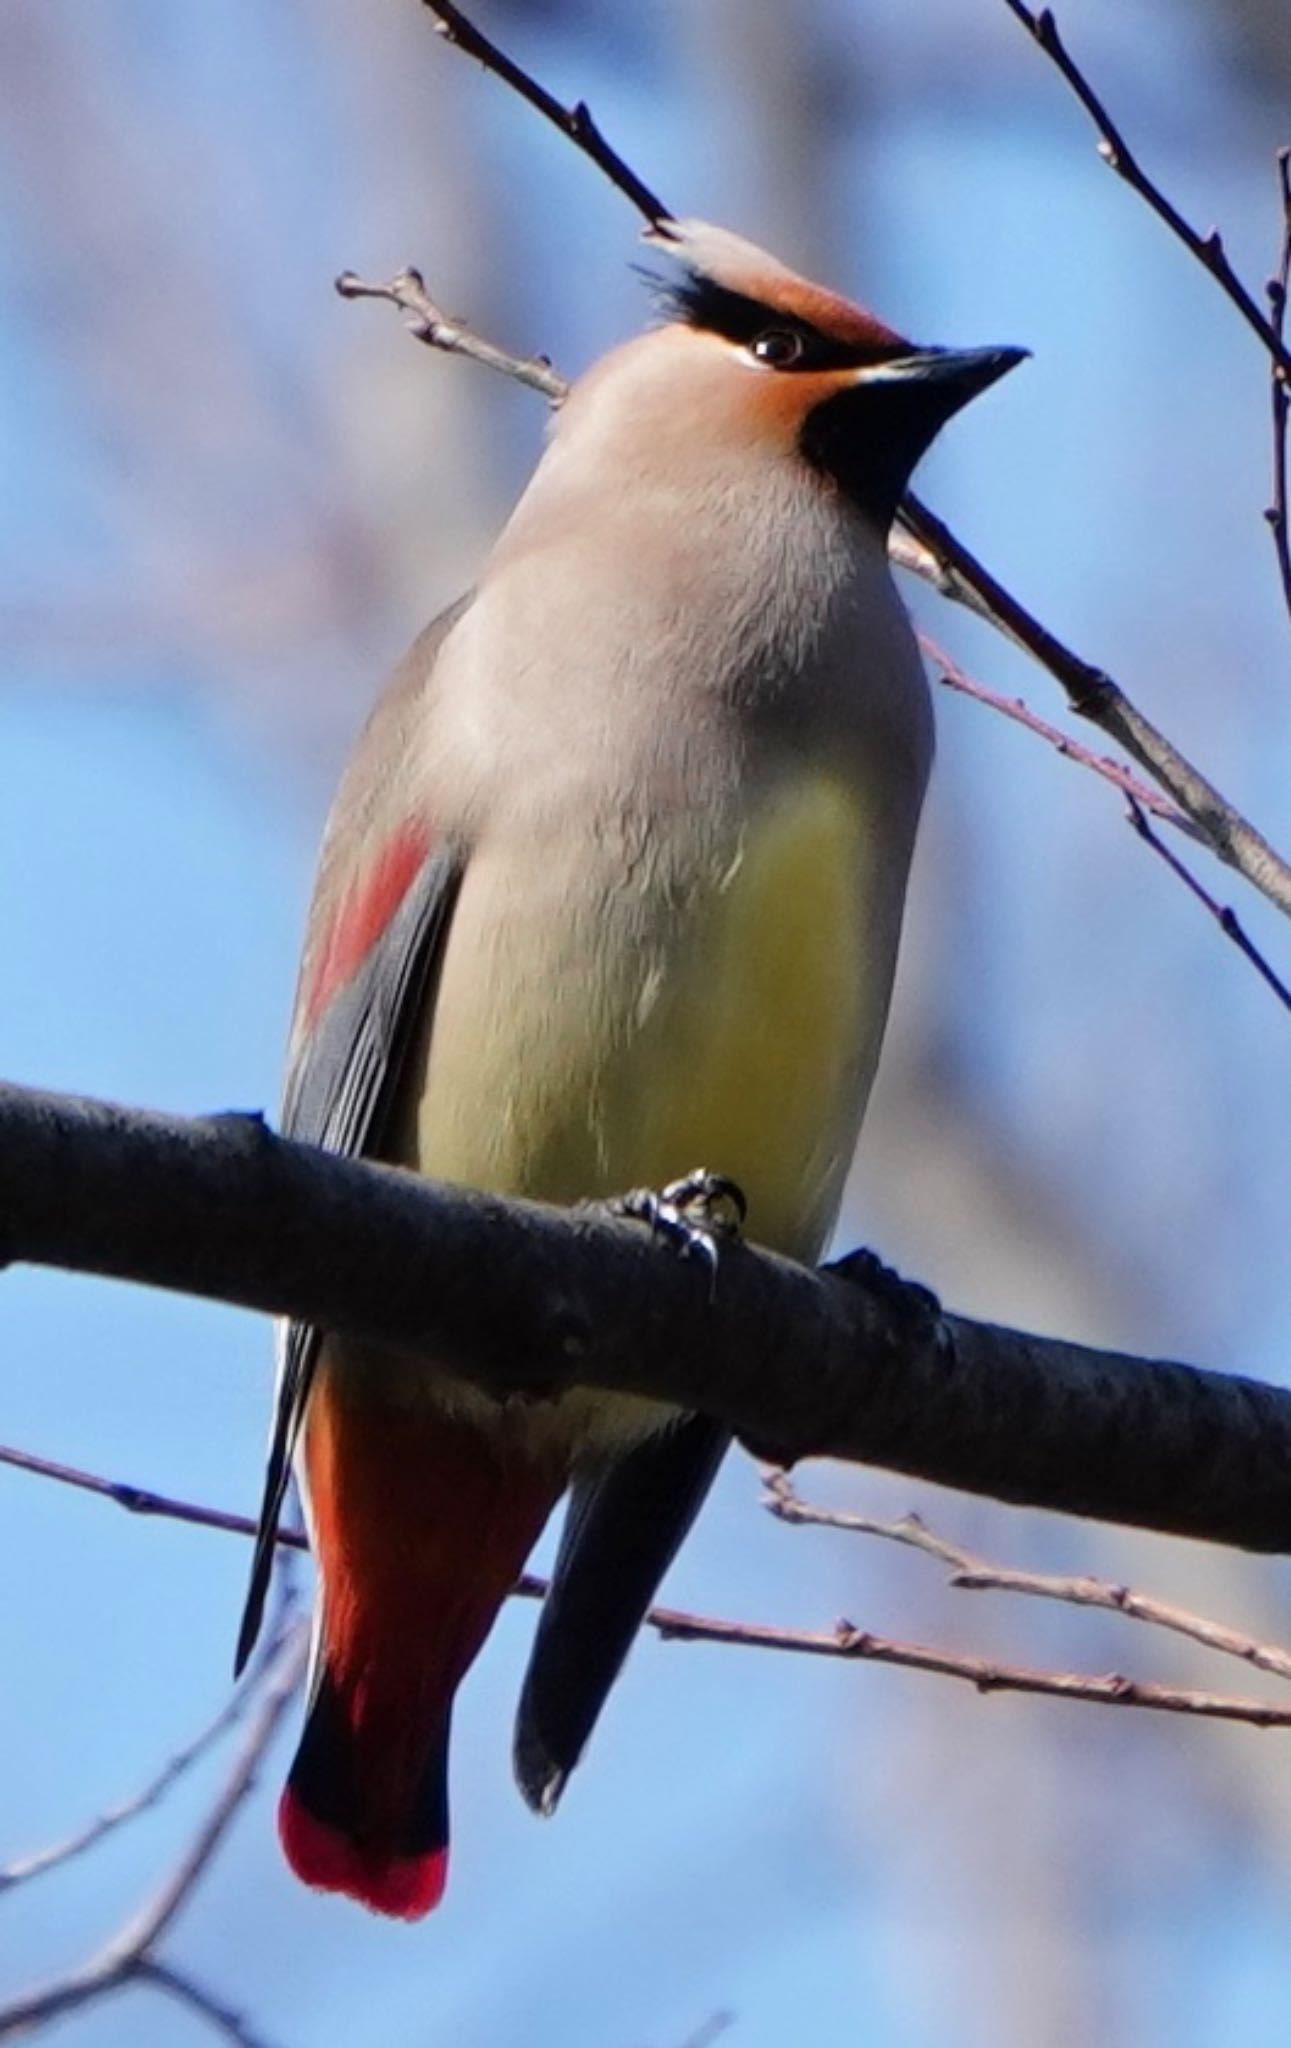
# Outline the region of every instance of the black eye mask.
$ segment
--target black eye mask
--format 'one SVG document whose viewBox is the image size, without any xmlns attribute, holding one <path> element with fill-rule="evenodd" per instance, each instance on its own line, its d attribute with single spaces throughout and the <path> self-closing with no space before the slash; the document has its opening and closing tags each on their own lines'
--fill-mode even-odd
<svg viewBox="0 0 1291 2048">
<path fill-rule="evenodd" d="M 895 359 L 906 351 L 900 344 L 842 341 L 778 309 L 692 272 L 675 281 L 647 275 L 669 315 L 698 330 L 712 333 L 747 349 L 768 367 L 787 373 L 863 367 Z"/>
</svg>

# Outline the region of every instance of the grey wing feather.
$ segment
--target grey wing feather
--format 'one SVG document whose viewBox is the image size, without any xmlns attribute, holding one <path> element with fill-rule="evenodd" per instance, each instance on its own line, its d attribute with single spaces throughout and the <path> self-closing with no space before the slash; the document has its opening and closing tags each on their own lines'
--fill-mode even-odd
<svg viewBox="0 0 1291 2048">
<path fill-rule="evenodd" d="M 328 1005 L 287 1083 L 282 1120 L 283 1134 L 351 1157 L 378 1151 L 412 1032 L 424 1013 L 424 1004 L 443 946 L 462 869 L 460 851 L 448 845 L 436 848 L 427 858 L 383 936 L 356 973 Z M 284 1335 L 275 1418 L 249 1585 L 235 1656 L 235 1675 L 242 1671 L 258 1636 L 270 1576 L 278 1522 L 319 1344 L 319 1331 L 293 1321 Z"/>
<path fill-rule="evenodd" d="M 707 1493 L 730 1438 L 725 1428 L 704 1416 L 688 1416 L 606 1467 L 576 1478 L 550 1587 L 543 1607 L 517 1715 L 513 1763 L 526 1802 L 545 1815 L 553 1812 L 661 1580 Z"/>
</svg>

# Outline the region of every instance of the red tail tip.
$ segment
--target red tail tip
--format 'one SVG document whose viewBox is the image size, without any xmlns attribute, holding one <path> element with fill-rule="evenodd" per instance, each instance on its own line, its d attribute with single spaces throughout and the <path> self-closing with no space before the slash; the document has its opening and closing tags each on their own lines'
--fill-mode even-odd
<svg viewBox="0 0 1291 2048">
<path fill-rule="evenodd" d="M 439 1904 L 446 1886 L 448 1847 L 438 1848 L 421 1856 L 394 1858 L 354 1843 L 309 1813 L 288 1786 L 282 1796 L 278 1811 L 279 1836 L 289 1865 L 302 1881 L 317 1889 L 343 1893 L 378 1913 L 411 1921 L 422 1917 Z"/>
</svg>

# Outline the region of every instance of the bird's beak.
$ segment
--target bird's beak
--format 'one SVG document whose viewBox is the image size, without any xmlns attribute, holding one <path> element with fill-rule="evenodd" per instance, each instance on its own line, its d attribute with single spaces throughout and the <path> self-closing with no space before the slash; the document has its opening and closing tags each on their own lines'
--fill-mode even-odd
<svg viewBox="0 0 1291 2048">
<path fill-rule="evenodd" d="M 905 384 L 944 387 L 948 411 L 978 395 L 1031 354 L 1022 347 L 998 347 L 965 350 L 937 349 L 918 350 L 865 368 L 857 377 L 857 383 L 869 386 Z"/>
</svg>

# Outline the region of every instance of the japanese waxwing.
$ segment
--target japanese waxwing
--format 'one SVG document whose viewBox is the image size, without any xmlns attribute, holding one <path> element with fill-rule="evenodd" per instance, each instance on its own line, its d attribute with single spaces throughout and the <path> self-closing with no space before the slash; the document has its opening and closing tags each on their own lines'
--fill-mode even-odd
<svg viewBox="0 0 1291 2048">
<path fill-rule="evenodd" d="M 945 420 L 1025 352 L 917 349 L 870 315 L 717 227 L 668 221 L 646 237 L 678 266 L 660 325 L 600 360 L 568 392 L 539 465 L 470 593 L 424 630 L 377 703 L 345 773 L 324 839 L 292 1028 L 282 1128 L 293 1137 L 499 1193 L 568 1203 L 666 1182 L 702 1163 L 739 1183 L 752 1239 L 806 1262 L 818 1258 L 834 1224 L 885 1027 L 911 853 L 933 745 L 929 690 L 885 561 L 888 527 L 911 470 Z M 572 1495 L 519 1706 L 514 1762 L 525 1798 L 553 1812 L 656 1587 L 710 1484 L 727 1440 L 721 1424 L 644 1399 L 573 1390 L 551 1404 L 499 1404 L 447 1373 L 293 1325 L 284 1330 L 262 1529 L 238 1661 L 254 1642 L 282 1496 L 293 1459 L 321 1583 L 308 1714 L 278 1815 L 287 1860 L 305 1882 L 412 1920 L 438 1903 L 448 1866 L 447 1751 L 453 1697 L 557 1500 Z"/>
</svg>

